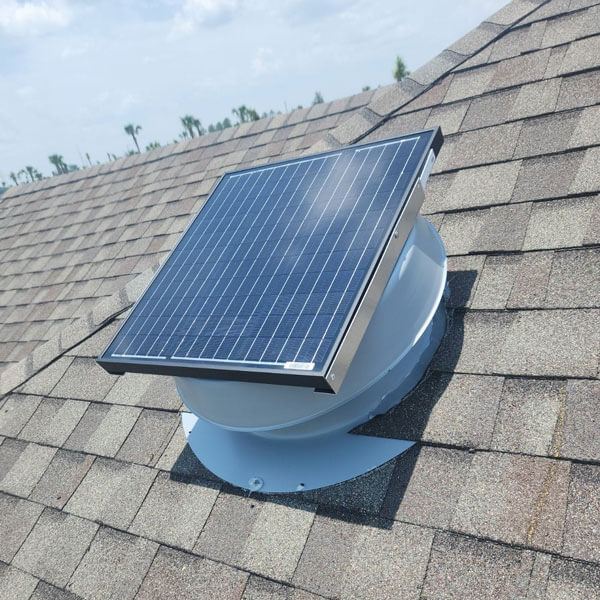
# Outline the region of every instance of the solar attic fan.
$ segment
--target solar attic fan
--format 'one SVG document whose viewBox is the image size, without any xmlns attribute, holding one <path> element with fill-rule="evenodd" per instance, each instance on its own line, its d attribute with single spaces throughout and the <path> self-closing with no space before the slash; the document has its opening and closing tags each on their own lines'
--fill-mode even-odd
<svg viewBox="0 0 600 600">
<path fill-rule="evenodd" d="M 352 434 L 348 431 L 397 404 L 419 382 L 440 342 L 446 326 L 444 295 L 447 267 L 444 246 L 434 227 L 418 213 L 424 199 L 424 187 L 443 141 L 440 128 L 225 174 L 97 361 L 110 373 L 139 372 L 174 376 L 178 391 L 189 412 L 182 413 L 182 423 L 189 445 L 202 463 L 219 477 L 244 489 L 265 492 L 288 492 L 328 486 L 361 475 L 407 450 L 413 442 Z"/>
</svg>

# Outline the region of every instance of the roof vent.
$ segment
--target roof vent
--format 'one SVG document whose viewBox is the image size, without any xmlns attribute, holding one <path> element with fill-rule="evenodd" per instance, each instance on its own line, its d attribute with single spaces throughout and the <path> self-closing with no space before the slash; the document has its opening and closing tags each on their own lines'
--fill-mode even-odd
<svg viewBox="0 0 600 600">
<path fill-rule="evenodd" d="M 423 189 L 442 143 L 440 128 L 398 138 L 375 142 L 225 175 L 161 268 L 99 360 L 109 372 L 133 371 L 174 374 L 179 395 L 191 412 L 182 414 L 183 427 L 191 448 L 207 468 L 234 485 L 254 491 L 283 492 L 314 489 L 350 479 L 376 467 L 409 448 L 413 442 L 349 434 L 349 430 L 394 406 L 419 381 L 439 344 L 446 325 L 443 297 L 446 281 L 446 256 L 441 240 L 432 225 L 418 214 L 424 198 Z"/>
</svg>

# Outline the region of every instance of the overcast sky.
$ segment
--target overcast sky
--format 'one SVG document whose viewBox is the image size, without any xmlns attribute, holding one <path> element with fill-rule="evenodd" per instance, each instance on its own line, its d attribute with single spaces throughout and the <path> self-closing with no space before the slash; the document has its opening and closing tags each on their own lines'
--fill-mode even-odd
<svg viewBox="0 0 600 600">
<path fill-rule="evenodd" d="M 391 84 L 395 55 L 401 54 L 410 70 L 416 69 L 506 3 L 500 0 L 257 0 L 245 2 L 238 0 L 0 0 L 0 181 L 9 181 L 8 173 L 31 164 L 48 176 L 51 170 L 47 155 L 61 153 L 67 162 L 81 165 L 87 151 L 94 160 L 105 161 L 107 151 L 121 156 L 133 145 L 122 129 L 129 122 L 141 125 L 140 140 L 142 147 L 153 140 L 169 144 L 182 131 L 179 116 L 193 113 L 205 126 L 231 115 L 231 107 L 245 104 L 259 111 L 282 111 L 310 103 L 317 89 L 327 101 L 359 92 L 364 87 Z"/>
</svg>

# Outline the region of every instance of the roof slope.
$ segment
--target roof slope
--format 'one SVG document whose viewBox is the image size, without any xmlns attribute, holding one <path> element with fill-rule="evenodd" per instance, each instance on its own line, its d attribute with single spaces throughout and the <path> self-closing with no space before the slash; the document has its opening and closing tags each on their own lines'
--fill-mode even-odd
<svg viewBox="0 0 600 600">
<path fill-rule="evenodd" d="M 86 315 L 99 299 L 109 296 L 168 253 L 189 221 L 190 215 L 198 211 L 220 174 L 238 165 L 252 165 L 284 155 L 292 156 L 308 148 L 328 130 L 369 101 L 374 92 L 364 93 L 242 125 L 65 175 L 9 189 L 0 200 L 0 322 L 2 329 L 0 340 L 0 368 L 25 357 L 35 348 L 56 335 L 76 318 Z"/>
<path fill-rule="evenodd" d="M 360 432 L 420 441 L 409 453 L 358 479 L 322 491 L 284 496 L 247 496 L 211 476 L 187 449 L 179 422 L 181 403 L 169 379 L 142 375 L 110 376 L 94 360 L 153 271 L 147 270 L 1 375 L 0 422 L 0 595 L 17 598 L 246 598 L 308 599 L 325 598 L 596 598 L 600 587 L 600 338 L 600 5 L 579 0 L 524 1 L 515 1 L 399 85 L 381 88 L 360 108 L 321 135 L 312 149 L 325 149 L 362 139 L 377 139 L 440 123 L 447 138 L 430 180 L 424 212 L 439 229 L 449 254 L 451 328 L 422 383 L 399 407 L 363 426 Z M 229 152 L 217 160 L 232 167 L 240 161 Z M 83 195 L 98 175 L 75 183 Z M 157 223 L 149 224 L 148 236 L 166 235 Z M 135 236 L 120 251 L 138 243 Z"/>
</svg>

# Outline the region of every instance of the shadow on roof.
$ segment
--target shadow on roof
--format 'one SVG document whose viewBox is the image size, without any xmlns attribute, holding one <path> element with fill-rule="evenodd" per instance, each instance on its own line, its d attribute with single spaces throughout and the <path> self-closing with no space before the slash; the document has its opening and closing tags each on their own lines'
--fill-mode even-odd
<svg viewBox="0 0 600 600">
<path fill-rule="evenodd" d="M 318 505 L 319 512 L 344 521 L 389 529 L 402 501 L 422 448 L 421 442 L 432 411 L 444 392 L 461 352 L 463 340 L 463 312 L 459 309 L 466 304 L 477 277 L 477 271 L 469 270 L 449 273 L 451 300 L 448 310 L 449 320 L 447 332 L 431 364 L 443 364 L 443 373 L 430 368 L 417 386 L 402 402 L 385 413 L 356 428 L 353 433 L 382 437 L 413 440 L 418 443 L 401 456 L 355 479 L 322 489 L 286 494 L 268 494 L 252 493 L 223 482 L 202 465 L 187 444 L 171 469 L 171 479 L 198 485 L 211 486 L 221 482 L 224 491 L 233 495 L 251 497 L 258 501 L 275 503 L 301 509 L 314 510 L 314 506 Z"/>
</svg>

